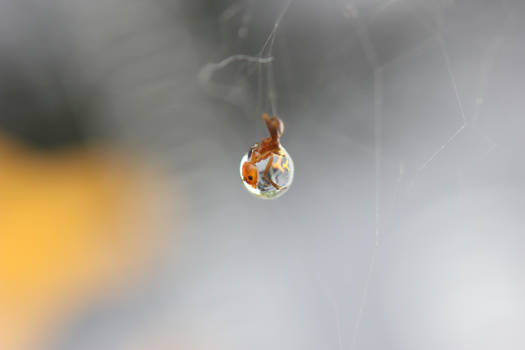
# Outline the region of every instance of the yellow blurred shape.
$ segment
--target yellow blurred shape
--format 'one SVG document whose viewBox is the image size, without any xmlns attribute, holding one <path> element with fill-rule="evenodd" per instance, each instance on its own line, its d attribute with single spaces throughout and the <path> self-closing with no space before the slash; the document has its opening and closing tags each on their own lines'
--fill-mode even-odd
<svg viewBox="0 0 525 350">
<path fill-rule="evenodd" d="M 143 266 L 145 260 L 152 252 L 154 238 L 142 235 L 148 206 L 144 194 L 144 180 L 135 169 L 118 156 L 92 150 L 71 150 L 58 153 L 40 153 L 28 150 L 0 138 L 0 350 L 38 349 L 50 332 L 89 300 L 118 286 L 135 270 Z"/>
</svg>

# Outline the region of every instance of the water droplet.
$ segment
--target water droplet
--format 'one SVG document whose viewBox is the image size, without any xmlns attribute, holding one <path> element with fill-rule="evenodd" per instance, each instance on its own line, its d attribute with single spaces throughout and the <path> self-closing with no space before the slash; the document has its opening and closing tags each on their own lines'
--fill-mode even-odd
<svg viewBox="0 0 525 350">
<path fill-rule="evenodd" d="M 279 153 L 273 153 L 265 158 L 254 164 L 250 164 L 251 148 L 242 158 L 240 164 L 240 175 L 244 185 L 247 190 L 254 195 L 260 198 L 267 199 L 271 199 L 279 197 L 287 191 L 292 183 L 294 174 L 294 164 L 292 159 L 284 147 L 280 146 Z M 246 173 L 244 178 L 243 174 L 243 167 L 245 163 L 254 170 Z"/>
</svg>

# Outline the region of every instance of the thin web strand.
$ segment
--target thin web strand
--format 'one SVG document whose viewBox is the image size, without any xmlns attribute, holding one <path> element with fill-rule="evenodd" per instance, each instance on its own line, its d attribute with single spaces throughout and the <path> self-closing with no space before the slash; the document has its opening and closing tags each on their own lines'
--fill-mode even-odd
<svg viewBox="0 0 525 350">
<path fill-rule="evenodd" d="M 379 248 L 381 241 L 381 221 L 382 215 L 381 211 L 382 193 L 381 189 L 382 153 L 382 121 L 383 99 L 383 69 L 380 67 L 374 69 L 374 82 L 373 86 L 374 92 L 374 145 L 375 150 L 374 154 L 375 172 L 375 201 L 374 227 L 375 239 L 372 253 L 370 257 L 368 269 L 362 291 L 360 304 L 354 325 L 351 345 L 354 350 L 356 347 L 359 334 L 364 313 L 368 304 L 370 284 L 374 273 Z"/>
<path fill-rule="evenodd" d="M 322 281 L 321 276 L 317 273 L 314 277 L 323 294 L 328 301 L 334 313 L 334 320 L 336 325 L 336 329 L 338 346 L 338 350 L 343 350 L 343 342 L 341 321 L 339 304 L 331 291 L 327 285 Z"/>
<path fill-rule="evenodd" d="M 273 55 L 273 49 L 277 31 L 285 15 L 295 0 L 289 0 L 279 14 L 274 24 L 272 29 L 259 52 L 258 56 L 260 57 Z M 272 114 L 277 116 L 277 97 L 272 65 L 270 64 L 267 68 L 267 96 L 269 101 Z M 262 70 L 262 65 L 258 65 L 258 77 L 257 110 L 266 110 L 263 102 L 264 78 Z"/>
<path fill-rule="evenodd" d="M 375 237 L 373 249 L 369 261 L 368 268 L 362 290 L 360 302 L 353 329 L 351 341 L 351 348 L 356 349 L 362 321 L 368 302 L 370 285 L 374 272 L 381 239 L 381 180 L 382 158 L 382 136 L 383 80 L 382 67 L 380 67 L 375 49 L 371 40 L 366 26 L 353 11 L 359 42 L 363 49 L 368 62 L 373 70 L 373 92 L 374 96 L 373 103 L 374 137 L 374 146 L 375 150 L 374 154 L 375 172 L 375 192 L 374 237 Z"/>
<path fill-rule="evenodd" d="M 459 93 L 457 85 L 455 76 L 452 70 L 448 53 L 446 46 L 442 37 L 440 33 L 437 33 L 437 38 L 442 56 L 444 60 L 447 72 L 454 94 L 456 102 L 458 106 L 462 123 L 458 129 L 442 144 L 439 147 L 436 151 L 432 153 L 430 157 L 426 159 L 418 169 L 414 177 L 414 181 L 421 172 L 425 170 L 445 149 L 451 145 L 454 141 L 466 128 L 468 124 L 466 116 L 464 110 L 462 100 Z"/>
<path fill-rule="evenodd" d="M 266 67 L 267 69 L 268 91 L 268 100 L 269 100 L 272 113 L 272 115 L 276 116 L 278 114 L 277 109 L 277 96 L 274 75 L 273 66 L 274 65 L 270 64 Z M 270 50 L 269 54 L 272 54 L 273 47 L 275 39 L 276 36 L 274 35 L 271 42 L 270 47 L 269 45 Z"/>
<path fill-rule="evenodd" d="M 439 28 L 443 27 L 443 19 L 441 13 L 439 13 L 437 18 L 438 28 L 433 30 L 433 28 L 419 18 L 418 14 L 409 6 L 411 12 L 416 20 L 428 30 L 435 33 L 434 34 L 444 61 L 446 70 L 449 77 L 458 107 L 462 123 L 459 128 L 424 161 L 421 166 L 419 166 L 408 187 L 412 187 L 415 183 L 420 173 L 426 169 L 443 151 L 451 145 L 454 141 L 466 128 L 468 124 L 467 118 L 463 106 L 462 100 L 459 93 L 455 76 L 451 67 L 450 59 L 446 45 Z"/>
<path fill-rule="evenodd" d="M 269 44 L 270 44 L 270 52 L 273 45 L 273 39 L 276 34 L 277 31 L 280 24 L 288 10 L 295 0 L 288 0 L 287 4 L 285 6 L 274 23 L 274 25 L 261 50 L 259 53 L 259 56 L 262 56 L 264 53 Z"/>
</svg>

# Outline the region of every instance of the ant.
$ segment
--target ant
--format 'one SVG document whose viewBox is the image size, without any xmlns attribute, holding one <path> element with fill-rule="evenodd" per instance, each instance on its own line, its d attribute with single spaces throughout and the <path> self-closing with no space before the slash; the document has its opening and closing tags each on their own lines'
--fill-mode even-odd
<svg viewBox="0 0 525 350">
<path fill-rule="evenodd" d="M 284 131 L 284 124 L 281 119 L 275 116 L 270 117 L 267 113 L 263 113 L 262 115 L 271 137 L 263 138 L 260 143 L 259 143 L 252 146 L 248 155 L 248 159 L 242 166 L 242 172 L 243 180 L 255 189 L 257 188 L 259 172 L 256 164 L 261 161 L 270 158 L 264 171 L 264 178 L 275 188 L 279 190 L 284 187 L 279 186 L 270 178 L 269 173 L 271 168 L 277 169 L 282 172 L 284 172 L 284 168 L 288 169 L 288 158 L 283 166 L 282 164 L 282 160 L 285 155 L 281 149 L 279 139 L 282 135 Z M 274 156 L 278 157 L 276 163 L 273 164 Z"/>
</svg>

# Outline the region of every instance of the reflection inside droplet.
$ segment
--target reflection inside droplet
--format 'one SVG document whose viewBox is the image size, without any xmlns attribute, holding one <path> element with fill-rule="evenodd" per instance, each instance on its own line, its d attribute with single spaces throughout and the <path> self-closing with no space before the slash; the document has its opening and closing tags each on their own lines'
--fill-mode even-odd
<svg viewBox="0 0 525 350">
<path fill-rule="evenodd" d="M 294 174 L 294 165 L 292 159 L 284 147 L 280 146 L 279 152 L 274 153 L 254 164 L 249 164 L 252 148 L 242 158 L 240 164 L 240 176 L 246 189 L 251 193 L 260 198 L 267 199 L 271 199 L 279 197 L 287 191 L 292 183 Z M 246 172 L 250 178 L 243 178 L 243 166 L 250 167 L 251 172 Z"/>
</svg>

